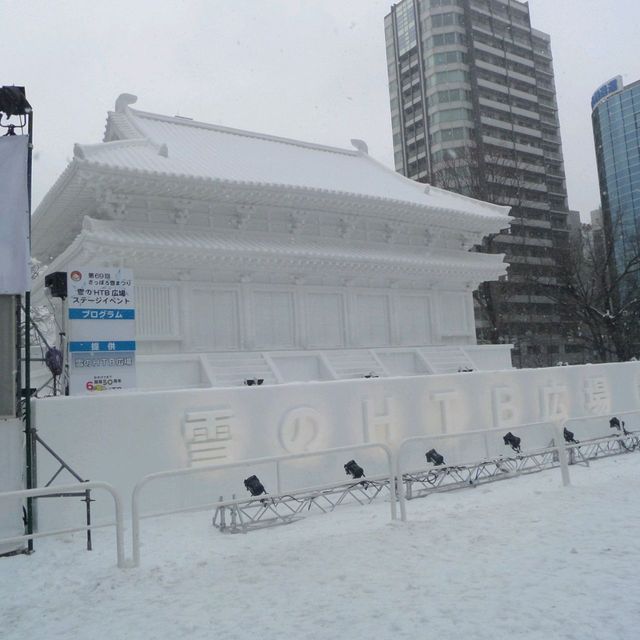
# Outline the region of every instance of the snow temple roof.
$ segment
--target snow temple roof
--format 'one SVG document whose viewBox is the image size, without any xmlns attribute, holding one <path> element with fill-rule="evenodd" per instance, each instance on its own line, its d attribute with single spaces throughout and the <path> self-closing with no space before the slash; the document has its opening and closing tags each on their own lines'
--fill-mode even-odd
<svg viewBox="0 0 640 640">
<path fill-rule="evenodd" d="M 170 117 L 135 110 L 127 106 L 110 114 L 105 138 L 112 141 L 101 144 L 77 146 L 76 151 L 87 162 L 145 172 L 265 185 L 278 185 L 332 192 L 341 192 L 369 197 L 396 200 L 432 207 L 459 208 L 470 214 L 492 217 L 505 215 L 509 208 L 490 204 L 431 187 L 425 192 L 426 185 L 408 179 L 377 162 L 362 150 L 336 148 L 198 122 L 179 117 Z M 367 147 L 359 141 L 353 142 L 363 150 Z"/>
<path fill-rule="evenodd" d="M 116 109 L 108 115 L 104 142 L 90 145 L 75 144 L 73 160 L 46 196 L 34 214 L 34 254 L 41 258 L 56 254 L 79 232 L 83 216 L 103 217 L 96 211 L 96 191 L 181 197 L 269 204 L 286 201 L 289 206 L 306 207 L 400 219 L 411 218 L 486 235 L 507 227 L 509 207 L 490 204 L 410 180 L 369 157 L 365 142 L 353 140 L 354 149 L 341 149 L 198 122 L 178 116 L 172 117 L 132 109 L 136 96 L 122 94 L 116 102 Z"/>
</svg>

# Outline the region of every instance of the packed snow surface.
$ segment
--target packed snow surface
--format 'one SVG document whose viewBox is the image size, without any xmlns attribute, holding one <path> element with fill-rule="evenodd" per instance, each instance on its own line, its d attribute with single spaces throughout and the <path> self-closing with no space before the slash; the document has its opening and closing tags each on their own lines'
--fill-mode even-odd
<svg viewBox="0 0 640 640">
<path fill-rule="evenodd" d="M 221 534 L 211 526 L 211 513 L 198 513 L 142 521 L 142 563 L 140 569 L 116 569 L 113 530 L 96 531 L 94 552 L 83 551 L 83 535 L 36 541 L 36 554 L 0 559 L 0 634 L 1 638 L 122 640 L 153 639 L 367 639 L 431 638 L 450 639 L 633 639 L 640 637 L 640 577 L 638 472 L 640 455 L 634 453 L 571 468 L 573 486 L 563 489 L 558 470 L 415 500 L 408 503 L 409 523 L 390 522 L 388 504 L 382 502 L 365 507 L 348 506 L 328 515 L 315 515 L 289 525 L 237 535 Z"/>
</svg>

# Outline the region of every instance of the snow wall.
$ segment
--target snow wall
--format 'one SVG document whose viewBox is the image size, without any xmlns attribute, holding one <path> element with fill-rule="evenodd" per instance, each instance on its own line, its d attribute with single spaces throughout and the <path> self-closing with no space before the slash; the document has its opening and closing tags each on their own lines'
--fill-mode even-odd
<svg viewBox="0 0 640 640">
<path fill-rule="evenodd" d="M 95 396 L 50 398 L 34 401 L 36 425 L 40 436 L 85 479 L 109 481 L 119 489 L 128 508 L 132 487 L 144 475 L 159 471 L 315 450 L 366 442 L 386 442 L 393 445 L 412 435 L 434 435 L 500 427 L 507 430 L 524 423 L 635 411 L 640 408 L 640 362 L 445 375 L 298 383 L 264 386 L 107 393 Z M 252 468 L 206 474 L 149 485 L 144 491 L 143 512 L 162 507 L 183 506 L 248 495 L 241 480 L 256 472 L 268 490 L 274 490 L 274 471 L 268 464 Z M 371 451 L 327 459 L 308 459 L 291 463 L 282 473 L 285 490 L 345 479 L 343 464 L 354 456 L 370 476 L 385 470 L 383 455 Z M 85 505 L 74 499 L 39 501 L 39 521 L 42 528 L 82 523 Z M 38 485 L 44 485 L 59 466 L 40 448 L 38 458 Z M 109 495 L 95 492 L 94 515 L 97 521 L 113 518 Z M 611 434 L 607 420 L 591 421 L 589 434 L 576 430 L 577 438 Z M 465 462 L 484 458 L 484 451 L 471 451 L 467 441 L 464 449 Z M 535 442 L 524 440 L 524 449 L 548 445 L 548 431 Z M 55 482 L 67 482 L 72 479 L 63 473 Z M 424 461 L 425 444 L 415 459 Z"/>
<path fill-rule="evenodd" d="M 10 418 L 12 419 L 0 419 L 0 493 L 24 489 L 23 478 L 24 462 L 23 424 L 21 419 Z M 4 500 L 0 501 L 0 539 L 24 535 L 24 528 L 22 520 L 22 500 Z M 7 553 L 23 548 L 25 543 L 16 543 L 12 544 L 0 544 L 0 554 Z"/>
</svg>

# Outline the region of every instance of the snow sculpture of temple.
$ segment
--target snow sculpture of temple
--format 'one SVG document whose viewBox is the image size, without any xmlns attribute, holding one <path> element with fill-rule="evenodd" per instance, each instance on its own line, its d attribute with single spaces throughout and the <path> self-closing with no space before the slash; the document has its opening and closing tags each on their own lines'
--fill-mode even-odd
<svg viewBox="0 0 640 640">
<path fill-rule="evenodd" d="M 135 271 L 139 383 L 144 387 L 228 386 L 256 377 L 268 383 L 453 372 L 471 369 L 510 369 L 509 345 L 476 345 L 472 291 L 483 281 L 496 279 L 506 272 L 502 256 L 469 252 L 483 237 L 508 226 L 508 208 L 485 203 L 408 180 L 369 157 L 365 142 L 353 140 L 354 150 L 334 148 L 134 110 L 135 95 L 122 94 L 108 116 L 103 143 L 74 147 L 74 158 L 39 206 L 33 219 L 33 254 L 56 272 L 72 264 L 130 267 Z"/>
</svg>

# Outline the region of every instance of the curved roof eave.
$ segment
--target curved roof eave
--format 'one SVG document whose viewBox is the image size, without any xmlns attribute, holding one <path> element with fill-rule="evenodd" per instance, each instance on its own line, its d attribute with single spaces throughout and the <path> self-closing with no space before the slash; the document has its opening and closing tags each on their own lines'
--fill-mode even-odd
<svg viewBox="0 0 640 640">
<path fill-rule="evenodd" d="M 178 173 L 153 171 L 145 169 L 124 167 L 115 167 L 106 163 L 85 159 L 74 159 L 73 164 L 79 167 L 93 168 L 116 176 L 120 174 L 144 178 L 171 179 L 200 184 L 228 186 L 234 188 L 246 188 L 276 190 L 287 190 L 298 194 L 327 196 L 372 203 L 378 205 L 387 205 L 399 211 L 409 211 L 429 214 L 435 212 L 454 216 L 461 221 L 465 220 L 479 223 L 478 227 L 489 232 L 496 232 L 509 226 L 508 213 L 511 207 L 496 205 L 486 205 L 496 209 L 495 215 L 484 214 L 463 210 L 409 202 L 402 200 L 349 192 L 309 187 L 294 186 L 281 183 L 265 183 L 249 181 L 242 181 L 203 176 L 196 176 Z M 453 195 L 460 198 L 469 199 L 464 196 Z M 397 174 L 400 178 L 407 179 Z"/>
</svg>

